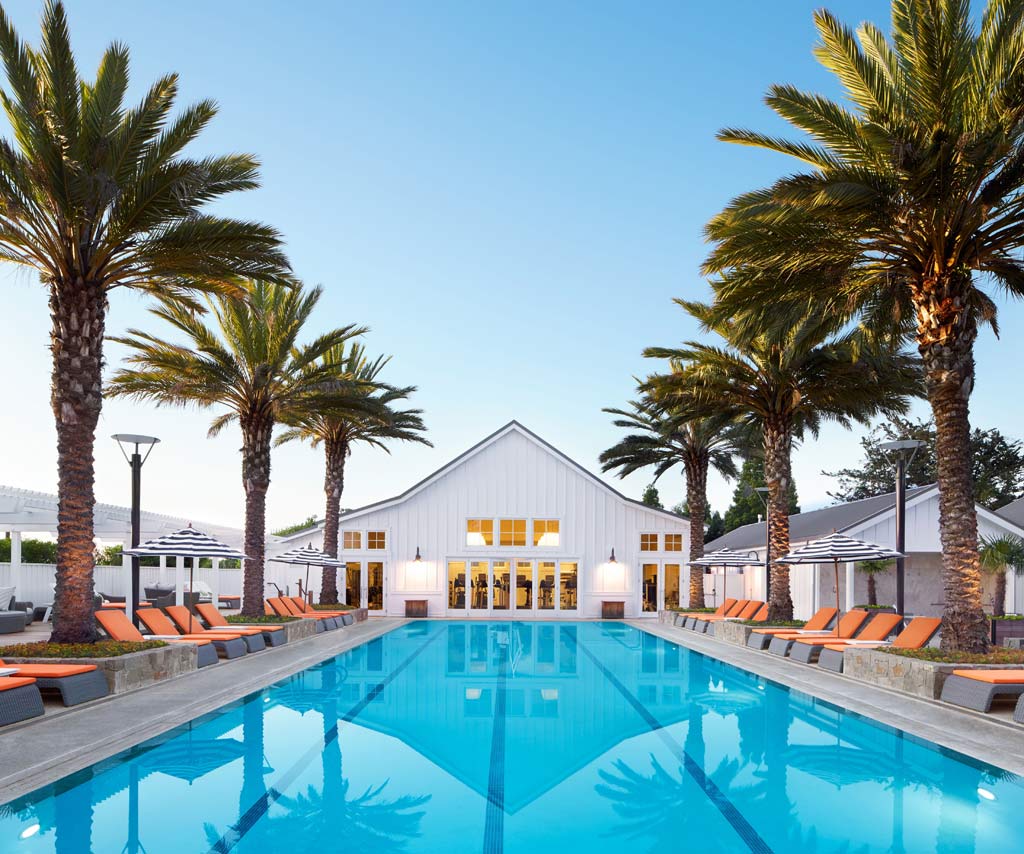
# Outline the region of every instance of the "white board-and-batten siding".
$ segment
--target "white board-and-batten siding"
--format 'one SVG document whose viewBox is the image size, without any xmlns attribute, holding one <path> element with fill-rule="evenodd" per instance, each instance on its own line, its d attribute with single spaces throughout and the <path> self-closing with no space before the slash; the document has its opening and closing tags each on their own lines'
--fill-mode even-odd
<svg viewBox="0 0 1024 854">
<path fill-rule="evenodd" d="M 340 529 L 361 532 L 361 550 L 340 550 L 340 557 L 362 562 L 385 561 L 385 613 L 403 615 L 405 599 L 427 599 L 430 616 L 443 616 L 447 609 L 447 562 L 452 560 L 497 559 L 572 561 L 578 563 L 578 617 L 599 616 L 602 597 L 625 601 L 627 614 L 640 614 L 640 533 L 679 533 L 684 537 L 681 553 L 643 553 L 643 561 L 673 561 L 684 565 L 688 551 L 688 520 L 628 500 L 514 422 L 501 430 L 401 496 L 343 515 Z M 465 539 L 467 519 L 494 519 L 494 539 L 497 544 L 500 519 L 527 519 L 526 547 L 468 546 Z M 558 519 L 560 530 L 558 547 L 533 546 L 532 519 Z M 386 531 L 386 549 L 372 551 L 367 549 L 367 531 Z M 320 530 L 295 536 L 321 546 L 323 534 Z M 614 547 L 617 563 L 607 564 Z M 414 562 L 418 548 L 422 561 Z"/>
</svg>

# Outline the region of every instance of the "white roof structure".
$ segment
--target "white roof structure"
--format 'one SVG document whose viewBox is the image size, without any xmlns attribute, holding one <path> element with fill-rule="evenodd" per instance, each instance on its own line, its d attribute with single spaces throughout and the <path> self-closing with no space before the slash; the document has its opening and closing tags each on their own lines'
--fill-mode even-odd
<svg viewBox="0 0 1024 854">
<path fill-rule="evenodd" d="M 56 533 L 58 499 L 56 495 L 8 486 L 0 485 L 0 532 L 15 532 Z M 141 515 L 141 528 L 140 537 L 143 541 L 167 535 L 185 528 L 191 523 L 205 532 L 235 547 L 242 547 L 244 532 L 240 529 L 142 510 Z M 131 533 L 131 511 L 129 507 L 97 503 L 94 510 L 94 535 L 96 539 L 129 542 Z"/>
</svg>

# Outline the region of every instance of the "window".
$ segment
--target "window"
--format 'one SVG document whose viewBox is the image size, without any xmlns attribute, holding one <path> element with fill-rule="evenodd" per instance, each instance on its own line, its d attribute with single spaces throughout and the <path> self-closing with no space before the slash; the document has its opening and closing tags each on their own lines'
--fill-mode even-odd
<svg viewBox="0 0 1024 854">
<path fill-rule="evenodd" d="M 680 587 L 680 565 L 667 563 L 664 566 L 664 607 L 667 609 L 677 608 L 680 603 L 679 599 Z"/>
<path fill-rule="evenodd" d="M 367 548 L 370 550 L 382 550 L 386 548 L 386 536 L 384 531 L 369 531 L 367 534 Z"/>
<path fill-rule="evenodd" d="M 574 562 L 562 562 L 559 567 L 560 571 L 560 609 L 564 611 L 577 609 L 577 587 L 578 565 Z"/>
<path fill-rule="evenodd" d="M 640 551 L 658 551 L 658 533 L 642 533 L 640 539 Z"/>
<path fill-rule="evenodd" d="M 551 519 L 535 519 L 533 523 L 533 545 L 544 547 L 557 547 L 559 544 L 559 521 Z"/>
<path fill-rule="evenodd" d="M 667 552 L 682 552 L 682 534 L 676 533 L 665 533 L 664 550 Z"/>
<path fill-rule="evenodd" d="M 492 519 L 467 519 L 467 527 L 466 542 L 467 546 L 492 546 L 494 543 L 494 528 Z"/>
<path fill-rule="evenodd" d="M 383 610 L 383 594 L 384 574 L 383 570 L 384 564 L 381 562 L 367 562 L 367 573 L 368 597 L 367 606 L 369 610 Z"/>
<path fill-rule="evenodd" d="M 499 544 L 502 546 L 526 546 L 526 519 L 500 519 L 499 538 Z"/>
<path fill-rule="evenodd" d="M 463 609 L 466 605 L 465 598 L 466 590 L 465 561 L 449 561 L 448 566 L 448 608 L 453 609 Z"/>
<path fill-rule="evenodd" d="M 343 549 L 356 550 L 361 548 L 361 531 L 343 531 Z"/>
</svg>

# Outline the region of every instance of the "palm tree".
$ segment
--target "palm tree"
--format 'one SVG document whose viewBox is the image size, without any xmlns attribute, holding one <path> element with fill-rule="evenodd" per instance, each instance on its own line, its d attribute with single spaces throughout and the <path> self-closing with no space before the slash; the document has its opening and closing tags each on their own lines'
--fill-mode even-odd
<svg viewBox="0 0 1024 854">
<path fill-rule="evenodd" d="M 1007 585 L 1007 571 L 1011 569 L 1018 574 L 1024 573 L 1024 540 L 1011 534 L 998 537 L 982 538 L 980 542 L 980 563 L 982 570 L 994 576 L 995 586 L 992 612 L 994 616 L 1004 616 Z"/>
<path fill-rule="evenodd" d="M 680 349 L 647 348 L 645 356 L 670 360 L 671 373 L 649 377 L 644 387 L 658 399 L 677 408 L 681 414 L 698 414 L 710 410 L 760 431 L 763 441 L 770 531 L 769 558 L 773 562 L 789 551 L 789 492 L 793 438 L 809 431 L 814 437 L 825 420 L 849 426 L 852 421 L 866 422 L 875 414 L 906 411 L 908 396 L 917 392 L 917 362 L 909 356 L 874 350 L 852 333 L 837 333 L 834 326 L 810 314 L 773 333 L 766 332 L 747 341 L 737 334 L 736 321 L 720 319 L 709 305 L 679 300 L 675 301 L 724 340 L 724 346 L 689 341 Z M 791 620 L 793 612 L 788 564 L 773 566 L 769 605 L 769 620 Z"/>
<path fill-rule="evenodd" d="M 111 394 L 176 406 L 224 407 L 228 410 L 214 419 L 207 435 L 214 436 L 232 422 L 238 422 L 242 433 L 242 476 L 245 493 L 245 566 L 242 613 L 252 617 L 263 614 L 266 495 L 270 481 L 272 432 L 279 421 L 319 408 L 358 406 L 361 394 L 355 383 L 339 382 L 335 368 L 322 357 L 351 338 L 367 331 L 351 325 L 332 330 L 301 346 L 296 343 L 321 295 L 320 288 L 309 289 L 259 282 L 251 283 L 247 301 L 217 296 L 206 301 L 214 322 L 208 326 L 197 313 L 176 303 L 166 303 L 152 311 L 184 336 L 184 343 L 173 343 L 139 330 L 129 330 L 126 337 L 114 339 L 131 348 L 125 362 L 134 367 L 119 369 L 111 380 Z"/>
<path fill-rule="evenodd" d="M 605 412 L 619 417 L 613 422 L 616 426 L 635 431 L 601 454 L 599 458 L 604 472 L 616 470 L 621 478 L 638 470 L 653 466 L 655 470 L 655 481 L 678 464 L 682 465 L 685 473 L 690 536 L 689 557 L 692 562 L 704 555 L 704 526 L 707 503 L 707 475 L 712 466 L 726 478 L 736 477 L 737 472 L 733 457 L 740 450 L 736 425 L 720 417 L 683 417 L 671 408 L 655 401 L 647 394 L 638 401 L 632 401 L 628 410 L 606 408 Z M 689 607 L 704 608 L 704 575 L 701 566 L 691 565 L 689 579 Z"/>
<path fill-rule="evenodd" d="M 386 443 L 393 440 L 417 442 L 433 446 L 422 434 L 426 429 L 419 409 L 397 409 L 396 404 L 406 399 L 415 391 L 415 387 L 396 388 L 382 383 L 378 376 L 391 357 L 380 357 L 369 361 L 362 344 L 353 344 L 348 347 L 342 344 L 330 350 L 321 360 L 324 366 L 359 384 L 364 399 L 362 407 L 346 410 L 316 410 L 297 412 L 286 418 L 293 426 L 278 437 L 277 445 L 294 440 L 307 440 L 314 446 L 323 444 L 325 455 L 325 472 L 324 487 L 326 499 L 323 541 L 323 551 L 334 557 L 338 556 L 340 501 L 343 492 L 345 465 L 354 445 L 361 443 L 390 452 Z M 336 567 L 323 567 L 320 602 L 333 604 L 338 602 L 337 571 Z"/>
<path fill-rule="evenodd" d="M 745 130 L 723 130 L 720 138 L 797 157 L 805 168 L 767 188 L 738 197 L 707 228 L 716 245 L 704 268 L 712 275 L 754 264 L 777 274 L 764 282 L 740 276 L 717 291 L 723 313 L 794 296 L 811 299 L 828 291 L 809 270 L 827 270 L 846 307 L 867 329 L 912 336 L 923 360 L 925 385 L 936 425 L 941 540 L 946 597 L 942 641 L 945 649 L 979 652 L 987 647 L 972 480 L 968 405 L 975 378 L 974 345 L 980 325 L 996 323 L 996 304 L 981 284 L 988 280 L 1016 297 L 1024 295 L 1024 70 L 1024 0 L 989 0 L 977 25 L 966 0 L 893 0 L 891 39 L 870 23 L 853 32 L 824 10 L 815 13 L 818 59 L 839 78 L 845 94 L 842 103 L 780 84 L 770 88 L 767 105 L 810 139 L 798 142 Z"/>
<path fill-rule="evenodd" d="M 877 585 L 876 576 L 884 572 L 888 572 L 893 566 L 892 562 L 887 560 L 868 560 L 860 562 L 857 566 L 857 570 L 866 576 L 867 584 L 867 604 L 870 606 L 877 606 Z"/>
<path fill-rule="evenodd" d="M 92 614 L 93 586 L 94 437 L 102 402 L 102 365 L 108 293 L 119 286 L 187 302 L 193 292 L 239 293 L 238 278 L 246 275 L 280 281 L 288 269 L 277 232 L 264 225 L 201 213 L 207 204 L 233 191 L 257 187 L 258 163 L 250 154 L 185 158 L 181 151 L 199 135 L 217 112 L 213 101 L 201 101 L 171 118 L 179 81 L 173 73 L 158 80 L 135 108 L 125 109 L 129 61 L 128 47 L 114 42 L 102 56 L 94 82 L 78 76 L 63 3 L 47 2 L 43 13 L 41 45 L 37 50 L 21 41 L 6 13 L 0 8 L 0 52 L 8 79 L 1 96 L 15 141 L 0 140 L 0 260 L 35 269 L 50 295 L 52 371 L 51 403 L 56 422 L 58 461 L 57 571 L 52 641 L 85 642 L 97 637 Z"/>
</svg>

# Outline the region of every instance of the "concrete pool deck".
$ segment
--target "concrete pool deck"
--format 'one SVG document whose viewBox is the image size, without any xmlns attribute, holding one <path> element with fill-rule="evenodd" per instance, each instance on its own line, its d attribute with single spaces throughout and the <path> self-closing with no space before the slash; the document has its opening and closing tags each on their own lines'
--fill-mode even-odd
<svg viewBox="0 0 1024 854">
<path fill-rule="evenodd" d="M 12 800 L 108 757 L 383 634 L 409 621 L 402 618 L 375 618 L 334 631 L 320 633 L 300 641 L 212 666 L 131 692 L 124 693 L 3 728 L 0 732 L 0 804 Z"/>
<path fill-rule="evenodd" d="M 710 636 L 653 621 L 627 620 L 628 625 L 741 669 L 913 735 L 1024 777 L 1024 727 L 998 715 L 980 713 L 935 701 L 930 701 L 844 677 L 813 665 L 805 665 L 776 656 L 717 640 Z"/>
</svg>

